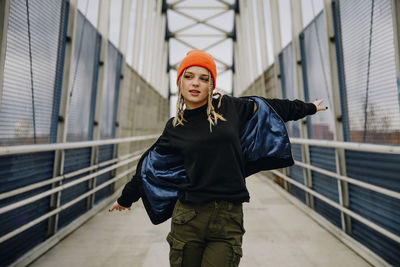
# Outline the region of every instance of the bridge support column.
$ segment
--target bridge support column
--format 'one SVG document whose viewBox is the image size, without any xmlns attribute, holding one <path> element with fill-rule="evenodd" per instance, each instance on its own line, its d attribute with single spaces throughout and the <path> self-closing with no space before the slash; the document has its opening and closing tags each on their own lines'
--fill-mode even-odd
<svg viewBox="0 0 400 267">
<path fill-rule="evenodd" d="M 69 3 L 68 20 L 67 33 L 66 32 L 67 40 L 65 46 L 64 67 L 61 92 L 58 123 L 57 128 L 57 143 L 65 143 L 67 135 L 68 111 L 70 95 L 70 76 L 73 72 L 72 65 L 75 47 L 75 42 L 74 38 L 76 29 L 77 5 L 77 0 L 70 0 Z M 65 150 L 57 150 L 55 154 L 53 172 L 53 178 L 64 174 L 64 170 Z M 48 236 L 54 235 L 58 230 L 59 213 L 58 213 L 48 219 Z M 53 210 L 60 207 L 61 197 L 61 190 L 51 195 L 50 200 L 50 209 Z M 62 181 L 52 184 L 53 189 L 54 188 L 62 185 Z M 67 3 L 63 2 L 63 8 L 65 9 Z"/>
<path fill-rule="evenodd" d="M 299 35 L 303 29 L 302 8 L 301 1 L 295 0 L 291 0 L 291 6 L 292 28 L 292 40 L 294 52 L 295 61 L 296 61 L 295 67 L 296 79 L 296 83 L 298 91 L 298 99 L 305 101 L 303 78 L 302 69 L 301 55 L 300 48 Z M 310 157 L 309 146 L 303 143 L 301 146 L 302 156 L 303 163 L 310 164 Z M 312 188 L 312 181 L 311 172 L 309 169 L 303 168 L 304 185 L 309 188 Z M 300 128 L 300 137 L 304 139 L 308 138 L 306 119 L 302 119 L 299 126 Z M 314 209 L 314 203 L 312 195 L 306 192 L 306 203 L 310 208 Z"/>
<path fill-rule="evenodd" d="M 334 115 L 335 137 L 334 135 L 335 141 L 345 141 L 344 139 L 342 118 L 341 99 L 339 81 L 338 65 L 337 56 L 341 56 L 336 53 L 337 49 L 337 45 L 340 45 L 340 37 L 335 33 L 334 16 L 336 16 L 338 11 L 338 1 L 333 2 L 336 6 L 335 11 L 332 6 L 332 0 L 324 0 L 324 15 L 326 30 L 326 34 L 325 38 L 327 39 L 329 58 L 329 68 L 331 87 L 332 92 L 331 92 L 333 104 L 331 108 Z M 346 166 L 344 149 L 335 148 L 336 172 L 341 175 L 346 175 Z M 346 182 L 337 180 L 339 199 L 339 203 L 344 207 L 349 208 L 349 203 L 348 186 Z M 351 217 L 341 211 L 341 220 L 342 230 L 351 235 Z"/>
</svg>

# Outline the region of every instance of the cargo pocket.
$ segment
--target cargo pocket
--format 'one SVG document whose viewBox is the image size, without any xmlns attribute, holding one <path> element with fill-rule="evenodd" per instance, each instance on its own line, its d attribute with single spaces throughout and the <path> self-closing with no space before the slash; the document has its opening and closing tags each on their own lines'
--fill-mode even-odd
<svg viewBox="0 0 400 267">
<path fill-rule="evenodd" d="M 196 213 L 195 210 L 185 210 L 182 212 L 180 212 L 173 216 L 172 218 L 172 222 L 176 224 L 185 224 L 190 221 L 195 217 L 196 217 Z"/>
<path fill-rule="evenodd" d="M 180 267 L 182 266 L 183 256 L 183 251 L 185 244 L 185 243 L 176 239 L 170 234 L 168 234 L 167 239 L 168 242 L 170 246 L 170 251 L 169 255 L 170 265 L 172 267 Z"/>
<path fill-rule="evenodd" d="M 232 246 L 233 253 L 232 264 L 232 265 L 230 266 L 235 267 L 239 266 L 240 260 L 243 254 L 242 255 L 242 250 L 241 246 Z"/>
</svg>

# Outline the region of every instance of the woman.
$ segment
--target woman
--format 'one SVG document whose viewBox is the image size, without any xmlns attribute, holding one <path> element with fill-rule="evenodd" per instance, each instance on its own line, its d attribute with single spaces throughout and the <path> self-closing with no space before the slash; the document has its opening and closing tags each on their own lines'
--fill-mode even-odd
<svg viewBox="0 0 400 267">
<path fill-rule="evenodd" d="M 141 198 L 153 223 L 160 223 L 170 218 L 172 212 L 171 230 L 167 237 L 170 247 L 170 266 L 238 266 L 242 253 L 242 238 L 244 233 L 242 203 L 250 201 L 244 178 L 259 171 L 290 166 L 293 162 L 284 121 L 295 120 L 328 108 L 320 106 L 322 99 L 308 104 L 298 100 L 292 101 L 255 97 L 237 98 L 213 92 L 217 76 L 215 63 L 211 55 L 199 50 L 193 50 L 188 53 L 179 66 L 177 74 L 178 95 L 176 116 L 168 121 L 162 134 L 155 144 L 140 159 L 136 173 L 131 181 L 126 184 L 121 196 L 111 207 L 109 211 L 130 209 L 131 204 Z"/>
</svg>

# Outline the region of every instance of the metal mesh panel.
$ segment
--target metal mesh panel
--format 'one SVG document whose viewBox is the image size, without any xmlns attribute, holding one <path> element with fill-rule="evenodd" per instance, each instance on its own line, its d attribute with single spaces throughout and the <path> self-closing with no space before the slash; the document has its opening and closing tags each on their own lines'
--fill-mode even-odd
<svg viewBox="0 0 400 267">
<path fill-rule="evenodd" d="M 4 78 L 0 107 L 0 145 L 21 145 L 37 143 L 48 143 L 55 142 L 63 66 L 68 7 L 68 3 L 64 1 L 38 0 L 25 1 L 12 1 L 10 3 L 10 10 L 7 33 L 7 45 L 5 55 Z M 54 152 L 41 152 L 12 155 L 0 157 L 0 192 L 5 192 L 49 179 L 53 176 Z M 0 244 L 0 265 L 7 266 L 47 238 L 48 221 L 44 220 Z M 5 213 L 0 216 L 0 235 L 6 234 L 26 224 L 50 211 L 50 197 L 46 197 L 32 203 Z M 49 190 L 51 186 L 46 186 L 2 200 L 0 206 L 5 206 Z"/>
<path fill-rule="evenodd" d="M 56 127 L 58 112 L 58 106 L 61 86 L 60 81 L 63 69 L 56 67 L 64 52 L 62 41 L 64 36 L 61 31 L 64 27 L 64 18 L 62 14 L 62 1 L 44 0 L 33 0 L 29 2 L 28 9 L 25 1 L 10 1 L 10 10 L 7 35 L 7 43 L 5 55 L 4 78 L 0 108 L 0 145 L 10 145 L 54 142 L 56 137 Z M 31 56 L 30 60 L 29 37 L 30 35 Z M 32 65 L 32 79 L 31 74 L 30 61 Z"/>
<path fill-rule="evenodd" d="M 305 100 L 310 103 L 316 99 L 324 99 L 326 104 L 331 107 L 333 106 L 330 94 L 330 79 L 327 46 L 325 36 L 326 36 L 324 19 L 322 11 L 305 29 L 300 35 L 300 39 L 303 73 L 303 79 L 305 91 Z M 334 127 L 332 109 L 330 109 L 307 118 L 309 127 L 308 130 L 309 138 L 318 139 L 332 140 L 334 135 Z"/>
<path fill-rule="evenodd" d="M 122 56 L 118 50 L 108 41 L 107 64 L 107 70 L 104 76 L 104 83 L 102 94 L 102 99 L 100 123 L 100 139 L 107 139 L 115 137 L 115 127 L 117 112 L 119 89 L 119 85 L 121 70 L 121 66 Z"/>
<path fill-rule="evenodd" d="M 372 184 L 396 191 L 400 193 L 400 180 L 399 176 L 400 170 L 400 155 L 394 155 L 353 151 L 346 151 L 346 170 L 348 176 Z M 349 184 L 349 191 L 350 209 L 394 233 L 400 236 L 400 200 L 395 199 L 354 185 Z M 400 265 L 400 260 L 398 252 L 400 249 L 400 244 L 395 242 L 363 224 L 352 219 L 352 234 L 354 238 L 362 243 L 381 256 L 391 264 L 396 265 Z M 382 170 L 386 173 L 382 176 Z"/>
<path fill-rule="evenodd" d="M 82 148 L 76 149 L 66 150 L 65 154 L 65 158 L 64 173 L 68 173 L 85 168 L 90 166 L 91 156 L 91 148 Z M 61 228 L 65 226 L 78 217 L 87 211 L 87 200 L 86 198 L 59 213 L 59 223 L 58 227 Z M 86 181 L 66 189 L 61 192 L 61 205 L 73 200 L 80 196 L 88 191 L 88 182 Z M 78 179 L 89 174 L 90 173 L 86 172 L 65 181 L 64 183 L 68 183 Z"/>
<path fill-rule="evenodd" d="M 282 88 L 282 97 L 288 99 L 293 100 L 298 98 L 297 78 L 296 77 L 295 64 L 296 64 L 294 55 L 293 44 L 289 42 L 289 45 L 285 47 L 282 51 L 279 56 Z M 300 137 L 300 127 L 298 121 L 290 121 L 286 123 L 286 127 L 288 131 L 290 137 Z"/>
<path fill-rule="evenodd" d="M 113 157 L 114 149 L 114 145 L 105 145 L 99 147 L 99 157 L 98 161 L 99 163 L 107 161 L 112 159 Z M 112 193 L 112 185 L 110 185 L 100 190 L 95 193 L 95 203 L 97 203 Z M 111 171 L 101 175 L 96 178 L 96 186 L 100 185 L 105 182 L 112 178 L 112 171 Z M 109 167 L 109 165 L 102 168 L 99 168 L 99 170 Z"/>
<path fill-rule="evenodd" d="M 327 176 L 314 171 L 311 172 L 312 180 L 312 189 L 330 199 L 338 203 L 339 203 L 338 187 L 337 180 L 333 178 Z M 336 172 L 335 155 L 334 149 L 330 148 L 318 147 L 310 146 L 310 157 L 311 165 L 322 168 L 328 170 L 332 172 Z M 334 224 L 340 228 L 341 224 L 340 211 L 319 199 L 314 196 L 314 209 L 319 213 L 325 217 Z"/>
<path fill-rule="evenodd" d="M 400 119 L 398 89 L 396 83 L 394 36 L 391 0 L 364 1 L 360 0 L 339 0 L 341 44 L 343 53 L 343 69 L 345 80 L 345 97 L 342 101 L 343 112 L 347 117 L 345 130 L 348 141 L 389 144 L 400 144 Z"/>
<path fill-rule="evenodd" d="M 54 152 L 42 152 L 40 153 L 22 154 L 0 157 L 0 193 L 23 187 L 31 184 L 52 178 L 53 172 Z M 7 265 L 44 240 L 47 235 L 47 228 L 48 224 L 46 220 L 0 244 L 0 263 Z M 0 237 L 22 226 L 50 211 L 50 198 L 46 197 L 32 203 L 10 211 L 0 215 Z M 49 190 L 51 186 L 46 186 L 9 198 L 0 201 L 0 207 L 5 206 Z"/>
<path fill-rule="evenodd" d="M 78 11 L 76 21 L 75 48 L 73 57 L 70 87 L 70 98 L 68 110 L 68 118 L 67 141 L 80 141 L 92 139 L 93 120 L 97 83 L 98 68 L 101 38 L 93 25 Z"/>
</svg>

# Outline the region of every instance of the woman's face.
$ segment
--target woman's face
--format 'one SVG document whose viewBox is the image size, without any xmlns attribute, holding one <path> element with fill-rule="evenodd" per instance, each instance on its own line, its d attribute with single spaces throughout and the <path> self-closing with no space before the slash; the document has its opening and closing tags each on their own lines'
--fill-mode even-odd
<svg viewBox="0 0 400 267">
<path fill-rule="evenodd" d="M 189 109 L 193 109 L 201 106 L 207 103 L 208 98 L 209 74 L 207 69 L 202 67 L 196 66 L 191 67 L 187 68 L 182 78 L 182 89 L 181 87 L 182 94 L 185 100 L 186 108 Z"/>
</svg>

